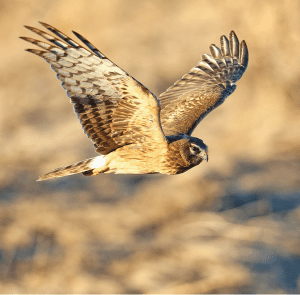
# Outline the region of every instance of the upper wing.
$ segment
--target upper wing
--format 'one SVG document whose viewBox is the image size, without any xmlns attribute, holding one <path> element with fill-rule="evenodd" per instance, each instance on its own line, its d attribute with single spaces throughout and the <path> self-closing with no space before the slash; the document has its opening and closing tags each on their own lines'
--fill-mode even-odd
<svg viewBox="0 0 300 295">
<path fill-rule="evenodd" d="M 224 36 L 221 37 L 221 50 L 214 44 L 210 46 L 211 55 L 204 54 L 201 61 L 190 72 L 159 96 L 161 103 L 161 123 L 166 136 L 183 133 L 191 135 L 191 134 L 201 120 L 210 112 L 224 101 L 236 88 L 235 82 L 241 78 L 247 67 L 248 61 L 248 50 L 245 41 L 242 41 L 240 45 L 238 39 L 232 30 L 229 36 L 229 40 Z"/>
<path fill-rule="evenodd" d="M 27 49 L 28 51 L 40 56 L 50 64 L 52 69 L 57 73 L 57 78 L 62 81 L 62 85 L 74 105 L 74 109 L 86 134 L 93 142 L 99 153 L 106 154 L 121 146 L 134 143 L 138 146 L 143 146 L 143 142 L 152 142 L 153 145 L 158 144 L 167 145 L 160 123 L 160 102 L 152 93 L 141 84 L 112 62 L 83 37 L 77 33 L 73 32 L 89 49 L 84 48 L 55 28 L 44 23 L 40 23 L 61 39 L 59 39 L 38 29 L 31 27 L 26 27 L 52 43 L 52 44 L 26 37 L 21 38 L 40 47 L 45 50 Z"/>
</svg>

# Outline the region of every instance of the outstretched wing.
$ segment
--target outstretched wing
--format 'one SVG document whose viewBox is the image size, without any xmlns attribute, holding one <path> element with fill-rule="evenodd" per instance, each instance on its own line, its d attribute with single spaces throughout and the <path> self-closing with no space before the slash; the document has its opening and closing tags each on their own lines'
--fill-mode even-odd
<svg viewBox="0 0 300 295">
<path fill-rule="evenodd" d="M 26 50 L 40 56 L 51 65 L 52 70 L 57 73 L 57 78 L 62 81 L 62 85 L 74 106 L 74 110 L 77 115 L 86 134 L 93 142 L 98 153 L 107 154 L 121 146 L 135 143 L 138 147 L 150 142 L 153 146 L 158 145 L 166 146 L 167 142 L 163 133 L 160 122 L 160 102 L 152 93 L 141 84 L 112 62 L 81 35 L 74 33 L 89 49 L 84 48 L 58 30 L 51 26 L 41 22 L 42 25 L 59 37 L 57 38 L 36 28 L 25 26 L 30 30 L 36 33 L 52 43 L 52 44 L 26 37 L 21 38 L 44 49 L 42 50 L 28 49 Z"/>
<path fill-rule="evenodd" d="M 201 61 L 190 72 L 159 96 L 161 103 L 161 123 L 166 136 L 181 134 L 182 133 L 190 135 L 202 119 L 211 111 L 224 102 L 225 98 L 229 96 L 236 88 L 235 82 L 241 78 L 247 67 L 248 61 L 248 50 L 245 41 L 242 41 L 240 45 L 235 33 L 232 30 L 229 36 L 229 40 L 224 36 L 221 37 L 221 50 L 214 44 L 210 46 L 211 55 L 204 54 Z"/>
</svg>

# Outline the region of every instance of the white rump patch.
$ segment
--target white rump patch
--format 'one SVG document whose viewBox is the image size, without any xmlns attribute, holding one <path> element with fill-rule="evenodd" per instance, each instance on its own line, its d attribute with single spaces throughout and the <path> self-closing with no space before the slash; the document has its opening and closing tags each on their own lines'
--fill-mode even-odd
<svg viewBox="0 0 300 295">
<path fill-rule="evenodd" d="M 102 155 L 97 157 L 91 162 L 90 166 L 92 169 L 99 168 L 104 166 L 106 161 L 105 160 L 105 155 Z"/>
</svg>

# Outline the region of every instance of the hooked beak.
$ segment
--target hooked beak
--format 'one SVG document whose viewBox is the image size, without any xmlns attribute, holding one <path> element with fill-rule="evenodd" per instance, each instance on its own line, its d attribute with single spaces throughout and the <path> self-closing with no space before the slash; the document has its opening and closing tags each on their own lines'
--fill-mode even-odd
<svg viewBox="0 0 300 295">
<path fill-rule="evenodd" d="M 206 153 L 203 153 L 201 157 L 203 162 L 205 159 L 207 163 L 208 161 L 208 153 L 204 152 Z"/>
</svg>

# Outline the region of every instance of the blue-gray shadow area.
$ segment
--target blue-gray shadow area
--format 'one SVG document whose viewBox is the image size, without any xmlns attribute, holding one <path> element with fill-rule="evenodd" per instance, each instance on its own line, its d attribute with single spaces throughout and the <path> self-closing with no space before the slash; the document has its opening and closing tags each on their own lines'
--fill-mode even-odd
<svg viewBox="0 0 300 295">
<path fill-rule="evenodd" d="M 289 293 L 293 294 L 297 294 L 298 286 L 298 281 L 300 274 L 300 256 L 285 256 L 279 253 L 273 252 L 272 250 L 268 251 L 261 245 L 255 245 L 258 251 L 266 252 L 266 256 L 263 260 L 263 262 L 254 262 L 256 263 L 248 262 L 244 263 L 255 273 L 255 280 L 257 284 L 266 284 L 270 286 L 274 289 L 281 289 Z M 268 290 L 257 290 L 260 292 L 265 292 Z"/>
<path fill-rule="evenodd" d="M 263 293 L 268 292 L 269 288 L 285 290 L 284 292 L 296 294 L 297 292 L 298 280 L 300 276 L 300 256 L 291 253 L 287 253 L 286 249 L 278 250 L 274 250 L 272 245 L 257 243 L 249 246 L 259 253 L 259 258 L 254 258 L 253 261 L 247 260 L 244 264 L 251 269 L 251 271 L 254 275 L 256 284 L 258 289 L 253 290 L 256 292 Z M 230 212 L 236 222 L 245 222 L 255 217 L 272 214 L 272 218 L 280 220 L 284 222 L 285 216 L 300 206 L 300 192 L 296 192 L 289 194 L 266 194 L 265 192 L 245 193 L 224 196 L 222 206 L 219 211 L 225 213 Z M 267 207 L 264 211 L 259 210 L 262 202 L 267 203 Z M 270 287 L 260 287 L 266 285 Z"/>
<path fill-rule="evenodd" d="M 300 206 L 300 163 L 299 159 L 281 160 L 276 159 L 262 163 L 256 163 L 244 161 L 238 162 L 231 175 L 224 175 L 219 172 L 212 173 L 208 178 L 220 183 L 224 189 L 224 195 L 220 200 L 220 204 L 217 211 L 226 214 L 232 218 L 233 222 L 242 223 L 259 216 L 261 217 L 270 215 L 274 222 L 279 221 L 286 226 L 280 230 L 291 230 L 295 244 L 298 236 L 295 232 L 297 229 L 297 219 L 294 223 L 290 214 Z M 299 292 L 298 288 L 300 273 L 300 259 L 299 252 L 283 248 L 281 249 L 275 245 L 264 243 L 250 242 L 249 247 L 257 253 L 257 256 L 248 256 L 243 262 L 251 271 L 254 277 L 255 284 L 252 288 L 253 292 L 267 293 L 271 290 L 281 290 L 288 293 L 295 293 Z M 241 183 L 241 179 L 246 179 L 251 179 L 251 189 L 243 190 Z"/>
<path fill-rule="evenodd" d="M 265 192 L 258 191 L 253 193 L 241 192 L 238 194 L 226 195 L 222 200 L 222 204 L 219 210 L 220 212 L 236 208 L 242 207 L 246 205 L 251 204 L 255 205 L 256 202 L 264 200 L 268 202 L 269 206 L 269 210 L 266 214 L 271 212 L 276 213 L 284 213 L 297 208 L 300 204 L 300 191 L 295 192 L 288 194 L 279 194 L 281 193 L 273 194 L 268 194 Z M 253 215 L 247 217 L 254 217 Z"/>
</svg>

